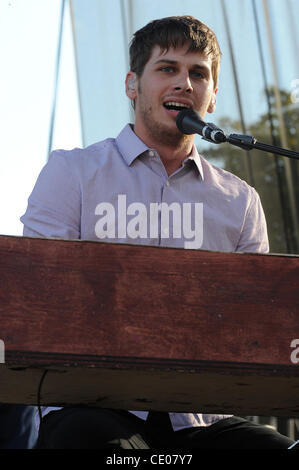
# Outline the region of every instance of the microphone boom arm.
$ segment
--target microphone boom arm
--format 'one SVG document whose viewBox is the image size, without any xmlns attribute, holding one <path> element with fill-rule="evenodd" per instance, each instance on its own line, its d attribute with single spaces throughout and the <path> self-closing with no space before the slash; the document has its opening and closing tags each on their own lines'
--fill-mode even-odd
<svg viewBox="0 0 299 470">
<path fill-rule="evenodd" d="M 198 112 L 191 108 L 186 108 L 179 112 L 176 119 L 176 124 L 179 130 L 184 134 L 191 134 L 198 133 L 205 140 L 212 143 L 217 144 L 228 142 L 245 150 L 257 149 L 274 154 L 296 159 L 299 159 L 299 153 L 291 150 L 259 142 L 253 137 L 249 135 L 234 134 L 226 135 L 222 130 L 212 123 L 207 123 L 201 119 L 201 117 Z"/>
<path fill-rule="evenodd" d="M 233 134 L 228 135 L 230 136 L 226 136 L 226 142 L 239 147 L 245 150 L 258 149 L 267 152 L 299 160 L 299 153 L 291 150 L 259 142 L 253 137 L 249 135 Z"/>
</svg>

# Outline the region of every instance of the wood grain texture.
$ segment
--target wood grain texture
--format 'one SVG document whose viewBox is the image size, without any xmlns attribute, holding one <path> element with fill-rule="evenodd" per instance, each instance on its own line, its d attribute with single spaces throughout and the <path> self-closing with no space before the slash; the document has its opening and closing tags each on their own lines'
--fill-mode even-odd
<svg viewBox="0 0 299 470">
<path fill-rule="evenodd" d="M 43 397 L 52 403 L 76 401 L 114 407 L 125 406 L 137 410 L 138 400 L 148 400 L 148 406 L 163 407 L 172 402 L 173 409 L 206 407 L 211 412 L 224 406 L 228 409 L 242 405 L 244 413 L 247 399 L 248 409 L 259 408 L 254 414 L 274 413 L 268 407 L 280 409 L 274 415 L 296 415 L 299 408 L 299 366 L 291 362 L 291 341 L 299 336 L 299 256 L 237 254 L 81 241 L 55 240 L 0 236 L 0 339 L 4 340 L 6 364 L 0 364 L 0 401 L 27 402 L 36 400 L 37 382 L 46 367 L 52 372 L 47 379 L 50 394 Z M 100 392 L 91 383 L 105 382 L 105 400 L 96 400 Z M 135 393 L 125 393 L 131 386 Z M 116 398 L 121 390 L 124 398 Z M 274 402 L 269 404 L 271 392 Z M 72 395 L 70 388 L 78 391 Z M 165 392 L 161 399 L 162 388 Z"/>
</svg>

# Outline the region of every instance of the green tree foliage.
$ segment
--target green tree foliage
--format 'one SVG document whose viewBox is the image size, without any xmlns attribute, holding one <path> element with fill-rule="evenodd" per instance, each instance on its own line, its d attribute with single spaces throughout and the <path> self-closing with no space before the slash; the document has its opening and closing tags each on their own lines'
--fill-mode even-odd
<svg viewBox="0 0 299 470">
<path fill-rule="evenodd" d="M 270 252 L 287 252 L 298 253 L 299 240 L 294 227 L 290 204 L 290 186 L 287 182 L 285 157 L 276 156 L 259 150 L 252 150 L 248 152 L 226 143 L 219 145 L 213 145 L 204 152 L 206 158 L 216 165 L 230 171 L 254 186 L 260 195 L 267 219 L 270 243 Z M 280 136 L 280 123 L 275 104 L 275 95 L 273 87 L 266 92 L 270 111 L 261 115 L 257 121 L 249 124 L 247 129 L 242 129 L 241 122 L 233 120 L 228 117 L 224 117 L 216 123 L 228 134 L 236 133 L 252 135 L 260 142 L 283 147 Z M 283 118 L 287 139 L 287 147 L 292 150 L 299 151 L 299 104 L 292 103 L 290 94 L 280 89 L 280 96 L 283 112 Z M 294 198 L 297 203 L 297 212 L 299 217 L 299 160 L 289 159 L 293 181 Z"/>
</svg>

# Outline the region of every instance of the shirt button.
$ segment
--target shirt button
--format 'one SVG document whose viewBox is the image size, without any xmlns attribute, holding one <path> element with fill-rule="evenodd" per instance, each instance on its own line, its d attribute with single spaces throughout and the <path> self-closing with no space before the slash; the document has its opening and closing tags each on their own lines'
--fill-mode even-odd
<svg viewBox="0 0 299 470">
<path fill-rule="evenodd" d="M 169 181 L 167 181 L 166 184 L 167 187 L 171 186 L 170 185 Z"/>
<path fill-rule="evenodd" d="M 150 157 L 154 157 L 154 151 L 150 150 L 152 151 L 149 151 L 149 155 Z"/>
</svg>

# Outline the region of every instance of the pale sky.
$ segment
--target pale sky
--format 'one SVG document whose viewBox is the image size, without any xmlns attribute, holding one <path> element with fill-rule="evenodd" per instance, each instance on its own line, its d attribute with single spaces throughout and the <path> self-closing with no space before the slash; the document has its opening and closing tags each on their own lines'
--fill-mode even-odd
<svg viewBox="0 0 299 470">
<path fill-rule="evenodd" d="M 0 0 L 0 51 L 1 61 L 0 92 L 0 117 L 1 141 L 0 166 L 0 206 L 1 210 L 0 225 L 0 234 L 22 235 L 22 226 L 18 218 L 25 212 L 28 197 L 39 173 L 47 158 L 49 123 L 53 101 L 53 90 L 60 9 L 60 0 Z M 54 136 L 54 148 L 71 148 L 81 145 L 81 136 L 73 55 L 73 44 L 71 38 L 71 27 L 69 15 L 65 14 L 65 22 L 57 103 L 56 132 Z M 71 126 L 63 126 L 63 122 L 71 121 Z"/>
</svg>

